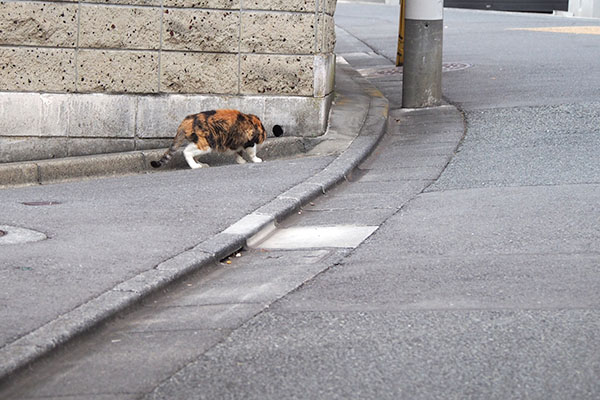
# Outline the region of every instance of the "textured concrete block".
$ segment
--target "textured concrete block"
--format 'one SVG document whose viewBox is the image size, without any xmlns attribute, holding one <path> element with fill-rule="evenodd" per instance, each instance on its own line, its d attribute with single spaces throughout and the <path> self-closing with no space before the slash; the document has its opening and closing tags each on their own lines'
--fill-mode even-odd
<svg viewBox="0 0 600 400">
<path fill-rule="evenodd" d="M 314 56 L 268 55 L 243 55 L 241 61 L 241 85 L 240 92 L 243 94 L 285 94 L 311 96 L 313 95 L 313 80 Z"/>
<path fill-rule="evenodd" d="M 203 104 L 208 98 L 201 96 L 196 97 L 179 95 L 169 95 L 171 96 L 149 97 L 144 97 L 139 99 L 137 117 L 138 124 L 137 129 L 137 136 L 144 139 L 151 138 L 173 138 L 176 133 L 177 127 L 186 116 L 202 110 Z"/>
<path fill-rule="evenodd" d="M 77 38 L 77 19 L 78 5 L 70 3 L 48 3 L 21 1 L 17 2 L 0 2 L 0 44 L 17 45 L 36 45 L 66 47 L 75 47 Z"/>
<path fill-rule="evenodd" d="M 157 6 L 157 7 L 161 5 L 161 0 L 86 0 L 87 3 L 99 3 L 106 4 L 125 5 L 129 5 L 150 6 Z"/>
<path fill-rule="evenodd" d="M 187 95 L 168 95 L 170 96 L 149 97 L 145 96 L 138 99 L 138 110 L 137 119 L 138 123 L 137 132 L 138 138 L 171 138 L 175 135 L 177 128 L 185 116 L 203 111 L 224 108 L 238 109 L 244 112 L 254 114 L 262 117 L 265 112 L 265 99 L 261 97 L 247 97 Z"/>
<path fill-rule="evenodd" d="M 107 155 L 95 156 L 94 162 L 90 162 L 86 157 L 71 157 L 59 160 L 53 160 L 52 162 L 42 161 L 38 162 L 39 170 L 39 178 L 42 183 L 65 180 L 65 178 L 72 179 L 85 177 L 102 176 L 108 176 L 120 173 L 125 170 L 133 173 L 138 172 L 142 172 L 144 168 L 143 158 L 141 154 L 137 153 L 125 153 L 116 155 Z"/>
<path fill-rule="evenodd" d="M 220 260 L 243 248 L 246 238 L 240 235 L 221 232 L 201 243 L 193 248 L 193 251 L 201 251 L 213 255 L 215 259 Z"/>
<path fill-rule="evenodd" d="M 336 9 L 337 1 L 338 0 L 321 0 L 320 4 L 322 8 L 322 11 L 332 16 L 334 15 Z"/>
<path fill-rule="evenodd" d="M 194 8 L 217 9 L 239 9 L 240 5 L 240 0 L 164 0 L 164 7 L 177 7 Z"/>
<path fill-rule="evenodd" d="M 242 52 L 263 53 L 311 54 L 315 51 L 315 14 L 293 13 L 245 12 L 242 16 L 241 39 L 240 47 Z"/>
<path fill-rule="evenodd" d="M 43 137 L 60 136 L 68 136 L 68 123 L 69 119 L 68 106 L 65 100 L 68 95 L 60 94 L 18 93 L 3 93 L 0 97 L 0 136 L 16 137 L 39 136 Z"/>
<path fill-rule="evenodd" d="M 7 91 L 38 91 L 69 92 L 75 90 L 75 50 L 42 48 L 22 48 L 0 47 L 0 87 Z"/>
<path fill-rule="evenodd" d="M 98 154 L 103 154 L 127 152 L 135 150 L 135 143 L 134 139 L 122 139 L 100 138 L 68 138 L 67 145 L 68 155 L 72 157 L 75 156 L 82 156 Z"/>
<path fill-rule="evenodd" d="M 314 63 L 314 97 L 323 97 L 333 92 L 335 81 L 335 54 L 319 54 L 315 56 Z"/>
<path fill-rule="evenodd" d="M 106 48 L 151 49 L 158 49 L 160 45 L 160 9 L 147 7 L 116 7 L 100 5 L 81 5 L 81 12 L 79 42 L 79 47 Z"/>
<path fill-rule="evenodd" d="M 135 130 L 135 118 L 136 102 L 133 96 L 94 94 L 75 94 L 68 97 L 69 127 L 69 137 L 76 137 L 122 138 L 133 138 Z"/>
<path fill-rule="evenodd" d="M 261 158 L 269 158 L 271 159 L 293 157 L 306 152 L 306 144 L 303 138 L 297 137 L 278 137 L 276 138 L 271 134 L 263 144 L 261 144 L 256 154 Z M 271 124 L 267 123 L 265 127 L 270 133 Z"/>
<path fill-rule="evenodd" d="M 87 92 L 141 93 L 154 93 L 158 91 L 158 52 L 142 51 L 128 52 L 122 51 L 80 50 L 78 57 L 79 76 L 78 81 L 78 91 Z"/>
<path fill-rule="evenodd" d="M 318 17 L 317 44 L 317 53 L 333 53 L 336 41 L 335 28 L 334 18 L 329 15 L 323 14 Z"/>
<path fill-rule="evenodd" d="M 317 0 L 245 0 L 243 4 L 245 10 L 274 10 L 287 11 L 310 12 L 316 11 L 317 5 Z"/>
<path fill-rule="evenodd" d="M 232 54 L 198 53 L 170 52 L 163 52 L 161 60 L 161 92 L 182 93 L 234 94 L 238 92 L 238 55 Z"/>
<path fill-rule="evenodd" d="M 265 123 L 265 127 L 269 130 L 273 123 L 282 126 L 285 136 L 293 136 L 314 137 L 323 134 L 326 128 L 329 108 L 331 101 L 331 95 L 323 98 L 285 96 L 272 96 L 266 98 L 265 111 L 264 117 Z"/>
<path fill-rule="evenodd" d="M 172 141 L 172 136 L 171 138 L 157 139 L 149 139 L 135 138 L 135 149 L 138 150 L 164 149 L 170 145 Z"/>
<path fill-rule="evenodd" d="M 239 47 L 239 25 L 240 19 L 239 12 L 230 11 L 181 9 L 169 8 L 164 10 L 163 21 L 163 43 L 162 48 L 166 50 L 186 50 L 220 52 L 237 52 Z"/>
<path fill-rule="evenodd" d="M 6 163 L 19 162 L 43 159 L 49 159 L 67 156 L 68 152 L 66 144 L 68 139 L 57 137 L 46 138 L 42 137 L 14 137 L 6 138 L 0 137 L 0 163 Z"/>
<path fill-rule="evenodd" d="M 0 164 L 0 187 L 6 186 L 26 184 L 38 181 L 38 169 L 36 165 L 32 163 L 23 164 L 4 165 Z"/>
<path fill-rule="evenodd" d="M 27 93 L 6 93 L 0 97 L 0 136 L 11 137 L 71 137 L 134 138 L 135 122 L 136 99 L 131 96 L 115 96 L 99 94 L 49 94 Z M 41 146 L 50 146 L 50 142 L 40 142 L 39 147 L 33 143 L 29 143 L 33 152 L 40 155 L 44 158 L 61 157 L 66 156 L 66 152 L 58 152 Z"/>
</svg>

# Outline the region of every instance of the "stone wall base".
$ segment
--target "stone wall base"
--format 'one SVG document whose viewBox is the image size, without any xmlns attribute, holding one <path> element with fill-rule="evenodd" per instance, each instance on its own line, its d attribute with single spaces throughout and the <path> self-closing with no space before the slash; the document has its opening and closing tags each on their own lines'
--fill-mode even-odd
<svg viewBox="0 0 600 400">
<path fill-rule="evenodd" d="M 54 158 L 150 149 L 166 147 L 175 134 L 178 125 L 185 116 L 202 111 L 223 108 L 232 108 L 259 116 L 271 137 L 272 125 L 278 124 L 283 127 L 285 136 L 316 137 L 325 132 L 333 94 L 320 97 L 282 96 L 235 96 L 197 95 L 61 94 L 6 92 L 0 94 L 0 163 L 48 159 Z"/>
</svg>

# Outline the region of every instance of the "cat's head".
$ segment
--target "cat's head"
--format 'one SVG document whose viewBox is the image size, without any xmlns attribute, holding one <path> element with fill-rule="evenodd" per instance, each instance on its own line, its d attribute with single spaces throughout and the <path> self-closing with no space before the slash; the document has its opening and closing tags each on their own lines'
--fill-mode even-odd
<svg viewBox="0 0 600 400">
<path fill-rule="evenodd" d="M 251 114 L 250 115 L 251 120 L 254 127 L 254 137 L 259 139 L 258 143 L 262 143 L 266 137 L 266 130 L 259 117 Z M 272 128 L 272 132 L 275 137 L 278 137 L 282 136 L 284 132 L 282 126 L 275 124 Z"/>
<path fill-rule="evenodd" d="M 260 118 L 255 115 L 251 114 L 249 114 L 250 121 L 253 129 L 253 133 L 252 136 L 254 139 L 254 143 L 258 144 L 262 143 L 266 138 L 266 131 L 260 119 Z"/>
</svg>

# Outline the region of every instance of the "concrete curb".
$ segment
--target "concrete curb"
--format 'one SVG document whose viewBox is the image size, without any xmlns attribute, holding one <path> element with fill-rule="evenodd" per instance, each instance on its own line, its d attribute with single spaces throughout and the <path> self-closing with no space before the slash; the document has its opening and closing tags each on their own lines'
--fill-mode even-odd
<svg viewBox="0 0 600 400">
<path fill-rule="evenodd" d="M 330 126 L 336 126 L 335 118 L 349 118 L 348 112 L 355 112 L 356 102 L 361 102 L 366 112 L 354 139 L 346 135 L 347 148 L 324 169 L 310 178 L 283 193 L 213 237 L 112 288 L 108 291 L 0 349 L 0 382 L 14 373 L 99 324 L 184 276 L 219 261 L 248 244 L 256 236 L 265 235 L 275 228 L 277 222 L 296 212 L 300 207 L 344 180 L 372 151 L 386 130 L 389 107 L 388 102 L 379 91 L 341 60 L 337 66 L 339 73 L 344 74 L 353 82 L 356 97 L 347 92 L 341 95 L 347 99 L 335 106 L 330 118 Z M 343 140 L 331 132 L 338 141 Z"/>
<path fill-rule="evenodd" d="M 171 163 L 159 170 L 153 169 L 150 165 L 150 161 L 158 159 L 164 153 L 165 149 L 152 149 L 127 152 L 62 158 L 45 160 L 0 164 L 0 189 L 8 187 L 62 182 L 87 178 L 106 177 L 128 174 L 156 172 L 178 168 L 188 168 L 181 153 L 177 153 Z M 264 143 L 259 152 L 259 156 L 267 159 L 292 156 L 306 152 L 308 147 L 313 144 L 314 140 L 300 137 L 284 137 L 275 139 L 269 139 Z M 211 164 L 221 164 L 232 161 L 232 157 L 213 155 L 206 160 Z"/>
</svg>

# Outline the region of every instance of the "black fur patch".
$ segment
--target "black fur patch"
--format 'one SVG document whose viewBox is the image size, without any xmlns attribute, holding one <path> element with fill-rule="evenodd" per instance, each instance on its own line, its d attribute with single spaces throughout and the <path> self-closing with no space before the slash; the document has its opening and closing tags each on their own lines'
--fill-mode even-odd
<svg viewBox="0 0 600 400">
<path fill-rule="evenodd" d="M 206 139 L 208 144 L 211 149 L 216 149 L 216 143 L 211 133 L 204 138 Z"/>
<path fill-rule="evenodd" d="M 190 136 L 191 140 L 195 143 L 199 142 L 198 141 L 198 135 L 197 137 L 196 133 L 192 133 Z"/>
<path fill-rule="evenodd" d="M 239 113 L 237 116 L 237 122 L 240 123 L 246 122 L 248 119 L 248 118 L 245 114 Z"/>
<path fill-rule="evenodd" d="M 207 118 L 214 115 L 215 113 L 216 115 L 216 111 L 214 110 L 208 110 L 210 111 L 205 111 L 201 113 L 204 114 Z"/>
<path fill-rule="evenodd" d="M 194 115 L 193 118 L 193 125 L 203 131 L 205 130 L 206 124 L 205 119 L 199 118 L 199 116 L 198 115 Z"/>
<path fill-rule="evenodd" d="M 258 144 L 258 138 L 256 137 L 249 141 L 244 144 L 244 148 L 248 148 L 252 147 L 256 144 Z"/>
</svg>

